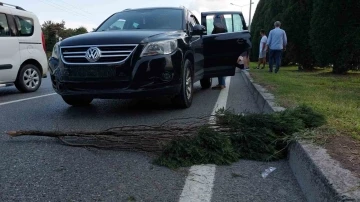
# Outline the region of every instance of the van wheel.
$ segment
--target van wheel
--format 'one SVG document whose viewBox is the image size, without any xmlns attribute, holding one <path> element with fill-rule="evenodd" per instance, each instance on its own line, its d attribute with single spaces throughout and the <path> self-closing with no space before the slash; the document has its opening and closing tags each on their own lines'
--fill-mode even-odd
<svg viewBox="0 0 360 202">
<path fill-rule="evenodd" d="M 76 96 L 62 96 L 62 98 L 68 105 L 77 106 L 85 106 L 90 104 L 93 100 L 93 98 L 82 97 Z"/>
<path fill-rule="evenodd" d="M 188 108 L 191 106 L 193 98 L 193 79 L 194 81 L 192 70 L 192 63 L 187 59 L 184 64 L 184 67 L 182 71 L 182 77 L 181 88 L 180 93 L 173 98 L 172 101 L 177 107 L 182 108 Z"/>
<path fill-rule="evenodd" d="M 205 79 L 201 79 L 200 82 L 202 88 L 205 89 L 209 89 L 211 87 L 212 83 L 212 78 L 203 78 Z"/>
<path fill-rule="evenodd" d="M 22 92 L 33 92 L 37 91 L 41 84 L 42 80 L 41 73 L 37 66 L 31 64 L 27 64 L 21 68 L 17 78 L 15 82 L 15 85 L 18 90 Z"/>
</svg>

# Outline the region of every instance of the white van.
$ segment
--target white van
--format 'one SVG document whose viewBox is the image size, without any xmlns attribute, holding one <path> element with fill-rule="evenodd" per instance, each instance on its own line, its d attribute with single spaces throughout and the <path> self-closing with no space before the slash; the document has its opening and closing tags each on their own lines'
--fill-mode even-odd
<svg viewBox="0 0 360 202">
<path fill-rule="evenodd" d="M 9 86 L 14 84 L 20 92 L 34 92 L 40 87 L 42 78 L 46 78 L 48 70 L 48 65 L 46 53 L 44 36 L 42 32 L 40 23 L 36 15 L 27 11 L 20 7 L 0 2 L 0 87 Z"/>
</svg>

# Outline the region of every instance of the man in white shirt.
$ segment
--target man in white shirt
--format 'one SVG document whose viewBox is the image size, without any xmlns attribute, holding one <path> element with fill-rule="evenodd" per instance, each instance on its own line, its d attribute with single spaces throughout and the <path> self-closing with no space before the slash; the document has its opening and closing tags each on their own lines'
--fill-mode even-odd
<svg viewBox="0 0 360 202">
<path fill-rule="evenodd" d="M 266 51 L 267 37 L 264 30 L 262 29 L 260 32 L 261 37 L 259 51 L 259 60 L 258 65 L 256 69 L 260 69 L 260 66 L 262 63 L 263 65 L 261 69 L 264 69 L 266 64 Z"/>
</svg>

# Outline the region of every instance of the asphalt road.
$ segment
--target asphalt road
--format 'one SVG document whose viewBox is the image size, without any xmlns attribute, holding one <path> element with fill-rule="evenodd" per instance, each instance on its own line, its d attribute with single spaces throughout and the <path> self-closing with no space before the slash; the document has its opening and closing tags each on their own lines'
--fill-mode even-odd
<svg viewBox="0 0 360 202">
<path fill-rule="evenodd" d="M 14 87 L 0 88 L 0 201 L 127 201 L 178 201 L 188 173 L 188 167 L 176 171 L 151 164 L 152 157 L 147 154 L 93 149 L 68 147 L 51 138 L 27 137 L 12 139 L 5 135 L 5 131 L 21 130 L 99 130 L 122 125 L 151 124 L 158 124 L 172 118 L 197 117 L 210 115 L 219 96 L 219 91 L 201 89 L 198 82 L 195 86 L 196 91 L 192 107 L 185 110 L 174 109 L 169 101 L 162 98 L 155 99 L 121 100 L 95 100 L 91 106 L 83 108 L 73 108 L 64 103 L 58 95 L 54 94 L 49 79 L 45 79 L 41 87 L 37 92 L 29 94 L 21 94 Z M 217 166 L 212 196 L 212 202 L 223 201 L 231 202 L 236 201 L 305 201 L 304 197 L 299 188 L 286 161 L 273 162 L 269 163 L 249 161 L 241 161 L 230 166 Z M 226 104 L 238 113 L 247 112 L 259 112 L 239 73 L 237 73 L 232 79 Z M 278 168 L 264 180 L 261 176 L 261 172 L 271 166 Z M 218 82 L 214 79 L 213 86 Z"/>
</svg>

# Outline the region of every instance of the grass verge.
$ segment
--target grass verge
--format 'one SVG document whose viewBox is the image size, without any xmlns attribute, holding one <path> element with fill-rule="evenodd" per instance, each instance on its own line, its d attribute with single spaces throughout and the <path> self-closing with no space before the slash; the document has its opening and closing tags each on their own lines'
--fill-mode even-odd
<svg viewBox="0 0 360 202">
<path fill-rule="evenodd" d="M 310 72 L 303 72 L 297 71 L 297 67 L 282 67 L 278 74 L 270 74 L 267 69 L 259 70 L 253 69 L 257 64 L 252 63 L 250 73 L 255 82 L 263 86 L 276 96 L 276 100 L 281 106 L 288 107 L 292 107 L 303 104 L 310 106 L 315 110 L 325 115 L 328 121 L 326 126 L 337 130 L 338 134 L 350 136 L 360 141 L 360 73 L 352 72 L 346 75 L 334 75 L 328 70 L 317 69 Z"/>
</svg>

